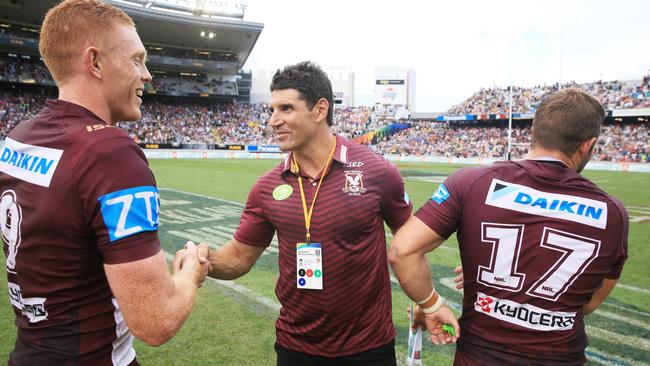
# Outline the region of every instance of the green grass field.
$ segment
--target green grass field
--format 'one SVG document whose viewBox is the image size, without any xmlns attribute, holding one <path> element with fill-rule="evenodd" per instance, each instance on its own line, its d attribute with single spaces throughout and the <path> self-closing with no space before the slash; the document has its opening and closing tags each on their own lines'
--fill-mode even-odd
<svg viewBox="0 0 650 366">
<path fill-rule="evenodd" d="M 279 309 L 273 288 L 277 277 L 277 252 L 273 244 L 258 261 L 251 273 L 233 282 L 208 281 L 200 291 L 195 309 L 186 324 L 172 341 L 158 348 L 151 348 L 139 342 L 135 347 L 142 365 L 275 365 L 274 322 Z M 590 336 L 589 363 L 596 365 L 650 365 L 650 273 L 647 263 L 650 258 L 650 179 L 649 174 L 588 171 L 584 174 L 605 190 L 622 200 L 630 213 L 629 257 L 620 284 L 599 310 L 587 318 L 587 331 Z M 274 160 L 152 160 L 151 165 L 157 178 L 162 201 L 160 236 L 165 251 L 172 253 L 188 239 L 208 242 L 215 248 L 230 238 L 235 229 L 250 187 L 261 174 L 279 163 Z M 426 202 L 441 180 L 461 166 L 424 164 L 399 164 L 407 189 L 416 209 Z M 4 363 L 15 339 L 14 317 L 8 301 L 6 283 L 4 279 L 0 284 L 0 348 L 0 363 Z M 453 237 L 430 255 L 432 269 L 437 279 L 453 277 L 452 269 L 459 263 L 457 243 Z M 405 311 L 408 301 L 397 285 L 393 284 L 393 303 L 394 323 L 398 333 L 396 341 L 398 356 L 406 353 L 408 317 Z M 426 343 L 423 354 L 425 365 L 450 365 L 453 358 L 454 346 L 435 347 Z M 445 286 L 443 279 L 437 289 L 452 303 L 461 303 L 462 294 Z"/>
</svg>

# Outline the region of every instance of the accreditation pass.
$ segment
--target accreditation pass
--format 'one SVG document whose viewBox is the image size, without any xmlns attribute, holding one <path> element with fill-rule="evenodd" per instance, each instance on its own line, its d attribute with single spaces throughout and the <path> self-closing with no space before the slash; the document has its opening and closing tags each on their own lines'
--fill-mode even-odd
<svg viewBox="0 0 650 366">
<path fill-rule="evenodd" d="M 323 290 L 322 250 L 321 243 L 298 243 L 296 247 L 297 256 L 296 254 L 297 286 L 300 289 Z"/>
</svg>

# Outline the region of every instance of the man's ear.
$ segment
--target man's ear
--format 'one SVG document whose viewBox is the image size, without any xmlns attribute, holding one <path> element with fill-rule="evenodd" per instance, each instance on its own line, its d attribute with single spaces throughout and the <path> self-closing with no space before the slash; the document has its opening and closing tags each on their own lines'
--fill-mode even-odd
<svg viewBox="0 0 650 366">
<path fill-rule="evenodd" d="M 321 120 L 321 119 L 327 123 L 327 117 L 330 105 L 328 100 L 324 98 L 320 98 L 316 103 L 314 107 L 316 109 L 317 115 L 317 120 Z"/>
<path fill-rule="evenodd" d="M 581 155 L 586 155 L 591 153 L 594 147 L 597 140 L 597 137 L 593 137 L 591 138 L 586 140 L 581 143 L 579 147 L 579 152 L 580 150 Z"/>
<path fill-rule="evenodd" d="M 99 53 L 96 47 L 88 47 L 85 51 L 83 55 L 83 65 L 84 69 L 88 71 L 92 75 L 98 79 L 102 79 L 102 72 L 100 63 L 99 58 Z"/>
</svg>

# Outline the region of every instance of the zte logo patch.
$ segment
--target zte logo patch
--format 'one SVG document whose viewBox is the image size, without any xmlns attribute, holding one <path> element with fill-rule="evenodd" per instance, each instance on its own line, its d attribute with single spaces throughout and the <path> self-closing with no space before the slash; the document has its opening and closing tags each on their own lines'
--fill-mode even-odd
<svg viewBox="0 0 650 366">
<path fill-rule="evenodd" d="M 104 195 L 98 198 L 101 206 L 101 212 L 111 240 L 113 241 L 145 231 L 156 231 L 159 224 L 158 220 L 160 208 L 160 197 L 156 187 L 150 186 L 141 186 L 118 191 Z"/>
<path fill-rule="evenodd" d="M 525 186 L 493 179 L 484 204 L 530 214 L 566 220 L 583 224 L 602 229 L 606 229 L 607 217 L 607 204 L 603 202 L 576 196 L 544 192 Z"/>
<path fill-rule="evenodd" d="M 434 193 L 431 198 L 434 201 L 439 204 L 441 204 L 445 201 L 450 197 L 450 193 L 444 185 L 445 184 L 441 184 L 438 188 Z"/>
<path fill-rule="evenodd" d="M 49 187 L 50 183 L 64 150 L 61 150 L 21 143 L 10 138 L 6 138 L 4 147 L 0 153 L 0 171 L 19 179 L 38 185 L 45 187 Z"/>
<path fill-rule="evenodd" d="M 530 329 L 541 331 L 560 331 L 572 329 L 575 321 L 576 312 L 567 312 L 551 311 L 528 304 L 521 304 L 513 301 L 496 298 L 477 291 L 477 300 L 474 305 L 474 310 L 478 312 L 499 320 L 514 324 Z"/>
</svg>

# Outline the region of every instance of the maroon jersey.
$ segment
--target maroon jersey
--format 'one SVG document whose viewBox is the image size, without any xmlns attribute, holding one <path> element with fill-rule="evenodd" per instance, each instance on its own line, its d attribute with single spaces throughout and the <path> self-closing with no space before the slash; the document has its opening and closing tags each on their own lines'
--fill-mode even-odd
<svg viewBox="0 0 650 366">
<path fill-rule="evenodd" d="M 297 289 L 296 258 L 296 244 L 305 241 L 305 224 L 297 176 L 290 171 L 290 157 L 258 180 L 251 191 L 234 239 L 250 245 L 268 246 L 276 231 L 279 239 L 279 276 L 276 286 L 276 294 L 282 305 L 279 318 L 276 323 L 277 342 L 281 346 L 298 352 L 331 357 L 348 355 L 380 347 L 396 337 L 391 316 L 391 289 L 388 269 L 384 221 L 395 231 L 410 217 L 412 207 L 404 190 L 403 182 L 396 167 L 364 146 L 346 140 L 337 136 L 337 144 L 331 169 L 324 178 L 314 209 L 311 226 L 311 242 L 322 244 L 323 290 Z M 303 179 L 307 203 L 311 204 L 318 180 L 310 185 L 305 175 Z"/>
<path fill-rule="evenodd" d="M 581 364 L 585 362 L 584 349 L 588 344 L 583 321 L 583 307 L 600 287 L 604 278 L 619 278 L 627 253 L 628 215 L 620 202 L 560 162 L 527 160 L 514 162 L 499 162 L 490 167 L 462 169 L 447 178 L 416 216 L 438 234 L 446 238 L 456 230 L 464 274 L 464 301 L 461 322 L 462 336 L 458 343 L 456 363 L 460 365 L 473 364 L 539 364 L 552 365 Z"/>
<path fill-rule="evenodd" d="M 141 150 L 122 130 L 109 126 L 91 112 L 77 105 L 58 100 L 48 102 L 44 110 L 32 119 L 18 125 L 9 135 L 0 151 L 0 216 L 11 304 L 15 310 L 18 338 L 9 362 L 18 365 L 127 365 L 135 359 L 133 340 L 109 287 L 103 267 L 104 263 L 114 264 L 142 259 L 156 254 L 160 249 L 157 233 L 159 200 L 153 175 Z"/>
</svg>

